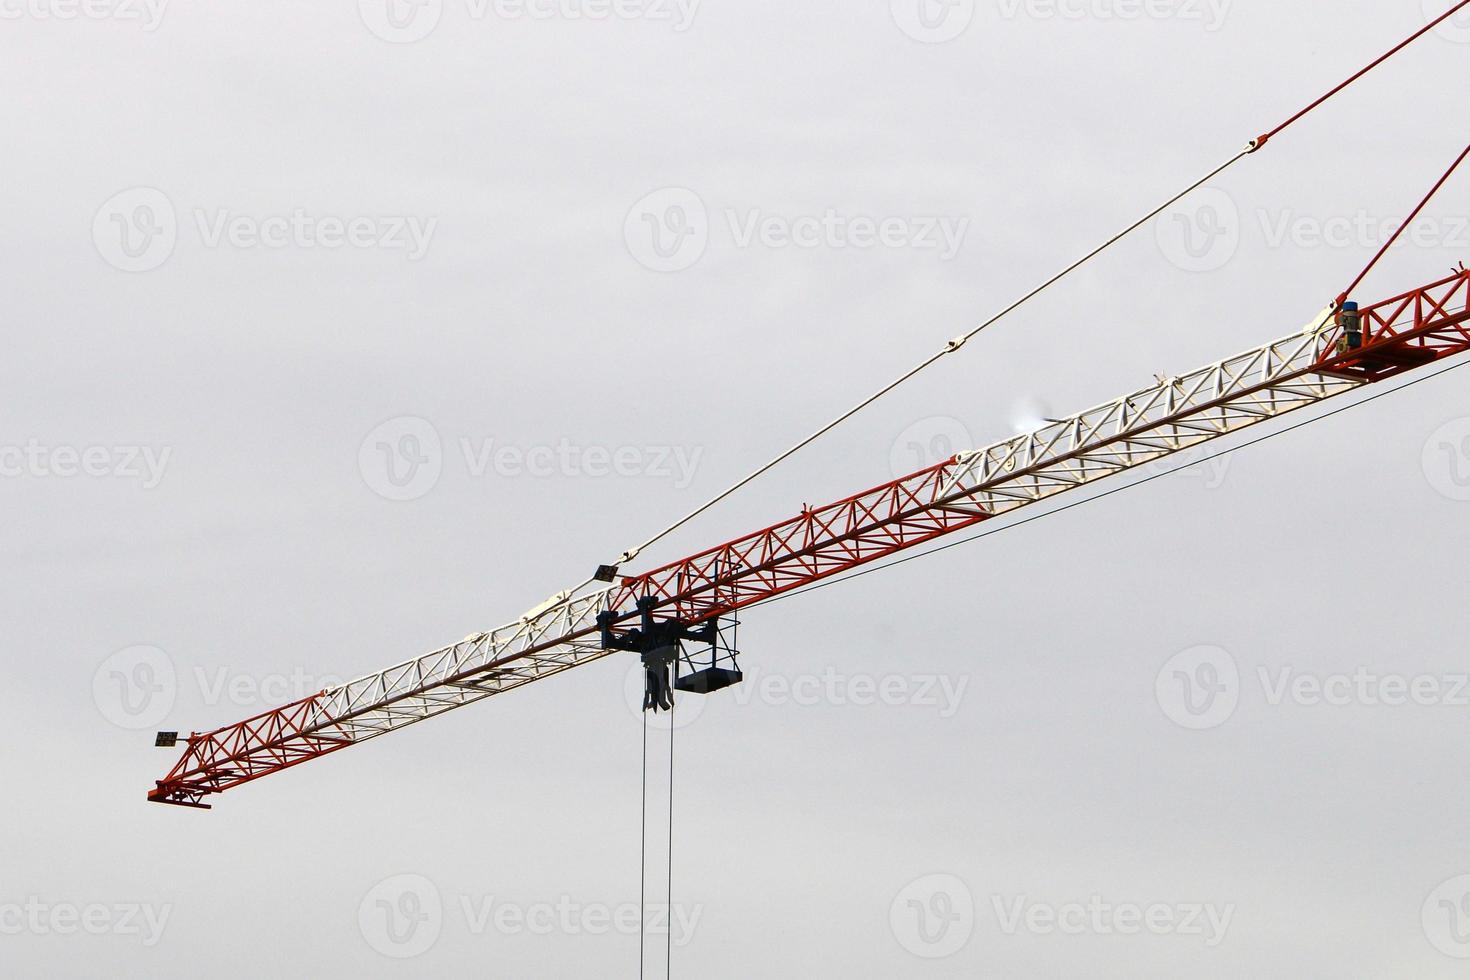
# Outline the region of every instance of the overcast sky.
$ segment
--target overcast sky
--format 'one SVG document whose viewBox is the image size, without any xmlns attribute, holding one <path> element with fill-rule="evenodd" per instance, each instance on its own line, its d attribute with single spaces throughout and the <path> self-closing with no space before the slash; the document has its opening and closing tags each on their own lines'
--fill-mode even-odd
<svg viewBox="0 0 1470 980">
<path fill-rule="evenodd" d="M 1449 0 L 812 0 L 422 0 L 170 4 L 162 0 L 0 0 L 0 258 L 3 262 L 0 593 L 7 608 L 1 695 L 0 974 L 30 977 L 623 977 L 637 975 L 640 728 L 625 654 L 227 793 L 209 813 L 144 804 L 178 753 L 151 747 L 156 729 L 209 730 L 511 619 L 727 485 L 1189 183 L 1444 9 Z M 1470 378 L 1456 372 L 1188 471 L 928 559 L 746 614 L 741 632 L 746 684 L 679 709 L 673 970 L 684 977 L 1462 977 L 1470 954 L 1465 563 L 1470 537 Z M 1466 142 L 1464 99 L 1470 20 L 1462 16 L 1071 280 L 639 560 L 645 569 L 1031 425 L 1296 331 L 1351 279 Z M 1438 279 L 1470 254 L 1470 173 L 1463 173 L 1359 293 L 1365 303 Z"/>
</svg>

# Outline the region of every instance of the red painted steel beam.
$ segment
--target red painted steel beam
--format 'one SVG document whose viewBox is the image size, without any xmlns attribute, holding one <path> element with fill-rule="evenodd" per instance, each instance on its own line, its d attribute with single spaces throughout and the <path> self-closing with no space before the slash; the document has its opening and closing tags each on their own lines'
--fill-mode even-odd
<svg viewBox="0 0 1470 980">
<path fill-rule="evenodd" d="M 991 517 L 968 502 L 976 489 L 938 496 L 961 463 L 953 459 L 904 477 L 637 576 L 623 578 L 607 607 L 620 612 L 619 620 L 631 627 L 637 598 L 657 597 L 656 615 L 696 624 L 967 528 Z M 205 797 L 356 744 L 342 725 L 351 716 L 313 721 L 324 692 L 212 732 L 190 735 L 184 756 L 147 796 L 153 801 L 200 807 Z M 1297 375 L 1316 373 L 1373 382 L 1470 349 L 1470 273 L 1463 269 L 1449 277 L 1361 310 L 1364 337 L 1361 347 L 1333 354 L 1341 327 L 1328 334 L 1323 357 Z M 595 626 L 549 638 L 492 664 L 497 669 L 557 645 L 595 634 Z M 1168 426 L 1209 409 L 1206 404 L 1155 425 Z M 488 670 L 483 666 L 448 681 L 472 680 Z M 374 704 L 352 713 L 356 716 L 383 706 Z"/>
</svg>

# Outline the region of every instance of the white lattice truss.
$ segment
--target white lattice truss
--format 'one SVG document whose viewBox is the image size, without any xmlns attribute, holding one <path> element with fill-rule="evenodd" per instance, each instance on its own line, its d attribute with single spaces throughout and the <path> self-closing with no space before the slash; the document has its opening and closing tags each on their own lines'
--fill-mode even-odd
<svg viewBox="0 0 1470 980">
<path fill-rule="evenodd" d="M 1470 348 L 1470 273 L 1463 270 L 1446 279 L 1363 311 L 1363 341 L 1349 343 L 1329 312 L 1301 332 L 1184 375 L 1170 378 L 1041 428 L 948 461 L 670 564 L 584 594 L 555 596 L 516 621 L 218 731 L 191 735 L 185 755 L 149 798 L 192 805 L 216 792 L 609 655 L 601 631 L 632 628 L 638 599 L 650 599 L 655 617 L 696 624 L 939 537 L 1340 395 L 1365 384 Z"/>
<path fill-rule="evenodd" d="M 1197 371 L 1155 384 L 1032 432 L 956 457 L 945 480 L 935 481 L 928 470 L 908 480 L 924 488 L 921 505 L 990 518 L 1181 451 L 1358 387 L 1363 381 L 1313 375 L 1307 370 L 1318 360 L 1320 341 L 1315 330 L 1259 347 Z M 327 691 L 319 701 L 310 726 L 357 742 L 608 655 L 601 647 L 595 618 L 632 594 L 626 586 L 608 588 L 556 604 L 548 610 Z M 902 481 L 870 492 L 883 497 L 903 492 Z"/>
</svg>

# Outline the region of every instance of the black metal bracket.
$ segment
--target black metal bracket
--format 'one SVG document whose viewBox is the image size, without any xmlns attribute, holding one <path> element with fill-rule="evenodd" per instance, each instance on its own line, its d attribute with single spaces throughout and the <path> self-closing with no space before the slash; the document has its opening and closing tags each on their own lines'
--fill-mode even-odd
<svg viewBox="0 0 1470 980">
<path fill-rule="evenodd" d="M 697 627 L 689 627 L 676 619 L 654 620 L 653 611 L 658 602 L 657 597 L 647 596 L 636 601 L 640 615 L 640 626 L 621 634 L 614 632 L 613 626 L 620 617 L 615 611 L 606 611 L 598 615 L 597 620 L 601 633 L 601 645 L 603 649 L 616 649 L 643 653 L 664 647 L 676 646 L 681 641 L 712 643 L 717 635 L 718 621 L 712 620 Z"/>
<path fill-rule="evenodd" d="M 638 600 L 639 626 L 621 633 L 613 630 L 619 616 L 616 611 L 605 611 L 597 617 L 602 649 L 626 650 L 639 653 L 645 670 L 645 687 L 644 710 L 673 710 L 675 689 L 706 693 L 739 681 L 739 676 L 723 682 L 706 678 L 691 686 L 688 678 L 680 677 L 681 644 L 686 641 L 716 646 L 719 638 L 719 622 L 717 617 L 693 628 L 675 619 L 656 620 L 652 614 L 659 600 L 651 595 Z"/>
</svg>

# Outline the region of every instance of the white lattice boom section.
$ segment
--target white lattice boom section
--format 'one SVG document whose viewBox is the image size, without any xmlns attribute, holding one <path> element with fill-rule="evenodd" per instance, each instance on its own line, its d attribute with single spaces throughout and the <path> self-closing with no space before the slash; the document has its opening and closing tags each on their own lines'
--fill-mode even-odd
<svg viewBox="0 0 1470 980">
<path fill-rule="evenodd" d="M 654 616 L 693 625 L 1153 461 L 1470 348 L 1470 274 L 1461 268 L 1455 275 L 1362 311 L 1362 339 L 1353 346 L 1341 318 L 1325 314 L 1306 330 L 1178 377 L 1158 379 L 1155 384 L 1024 435 L 972 452 L 672 563 L 584 595 L 555 597 L 520 620 L 226 728 L 189 737 L 187 750 L 172 770 L 148 795 L 154 801 L 196 806 L 212 794 L 605 656 L 598 615 L 612 611 L 616 630 L 635 626 L 637 599 L 654 597 Z"/>
</svg>

